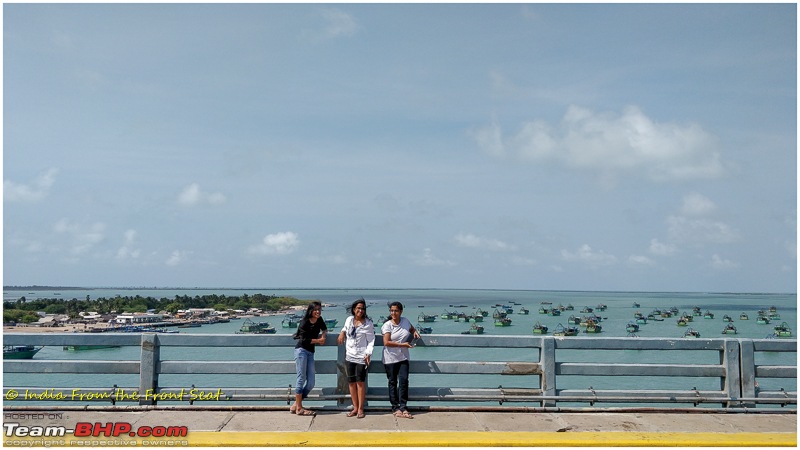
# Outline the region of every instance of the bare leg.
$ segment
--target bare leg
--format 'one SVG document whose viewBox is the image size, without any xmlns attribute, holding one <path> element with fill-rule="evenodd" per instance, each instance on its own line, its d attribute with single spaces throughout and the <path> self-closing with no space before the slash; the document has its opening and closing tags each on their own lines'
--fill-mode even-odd
<svg viewBox="0 0 800 450">
<path fill-rule="evenodd" d="M 349 414 L 348 412 L 348 417 L 352 417 L 356 415 L 360 409 L 360 404 L 356 384 L 358 383 L 349 383 L 348 385 L 352 403 L 353 405 L 353 409 Z"/>
<path fill-rule="evenodd" d="M 364 407 L 366 399 L 366 391 L 365 382 L 358 382 L 355 383 L 357 391 L 358 403 L 359 406 L 358 411 L 360 414 L 364 414 Z M 352 389 L 351 394 L 352 396 Z"/>
</svg>

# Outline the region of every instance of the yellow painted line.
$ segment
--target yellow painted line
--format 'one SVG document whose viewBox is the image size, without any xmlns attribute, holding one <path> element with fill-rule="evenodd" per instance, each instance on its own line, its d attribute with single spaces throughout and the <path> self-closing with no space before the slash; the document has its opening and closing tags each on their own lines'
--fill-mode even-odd
<svg viewBox="0 0 800 450">
<path fill-rule="evenodd" d="M 186 437 L 141 438 L 121 437 L 116 438 L 108 437 L 77 438 L 72 436 L 61 438 L 4 438 L 6 446 L 21 447 L 26 446 L 54 446 L 83 447 L 114 446 L 119 447 L 148 445 L 152 446 L 231 447 L 245 446 L 254 447 L 492 447 L 654 447 L 797 447 L 797 432 L 777 433 L 701 433 L 651 432 L 463 432 L 410 432 L 406 431 L 380 432 L 230 432 L 190 431 Z M 48 445 L 35 441 L 40 439 L 49 440 Z"/>
</svg>

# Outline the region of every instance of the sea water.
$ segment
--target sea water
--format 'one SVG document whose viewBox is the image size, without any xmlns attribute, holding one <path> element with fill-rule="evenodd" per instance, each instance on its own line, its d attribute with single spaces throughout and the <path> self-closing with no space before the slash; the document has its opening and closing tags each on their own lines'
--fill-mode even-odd
<svg viewBox="0 0 800 450">
<path fill-rule="evenodd" d="M 625 326 L 634 320 L 634 313 L 640 312 L 646 315 L 655 309 L 678 308 L 679 315 L 641 325 L 637 335 L 643 337 L 680 338 L 689 327 L 699 331 L 703 338 L 743 338 L 762 339 L 771 334 L 775 325 L 785 322 L 796 332 L 797 324 L 796 294 L 592 292 L 499 290 L 379 289 L 81 289 L 56 292 L 46 291 L 4 291 L 4 300 L 47 298 L 92 299 L 139 295 L 158 299 L 182 296 L 263 294 L 321 301 L 329 305 L 323 309 L 323 319 L 338 319 L 338 325 L 331 333 L 337 335 L 347 315 L 347 307 L 356 299 L 363 297 L 368 303 L 367 314 L 376 322 L 388 315 L 388 303 L 399 300 L 404 306 L 403 315 L 416 325 L 432 327 L 434 334 L 458 334 L 468 329 L 472 324 L 437 318 L 444 310 L 474 314 L 479 308 L 490 312 L 482 324 L 486 335 L 532 335 L 532 328 L 535 322 L 548 326 L 550 336 L 558 324 L 567 325 L 568 316 L 582 317 L 584 306 L 595 309 L 594 313 L 602 318 L 600 334 L 582 333 L 569 339 L 629 336 Z M 4 385 L 48 388 L 52 385 L 89 388 L 138 385 L 138 375 L 28 374 L 4 374 Z M 538 350 L 415 347 L 411 352 L 412 359 L 440 361 L 538 361 Z M 189 348 L 162 348 L 162 360 L 291 360 L 293 350 L 280 348 Z M 163 375 L 160 379 L 161 386 L 184 386 L 277 387 L 293 385 L 294 375 L 205 375 Z M 606 377 L 593 389 L 719 389 L 714 379 L 685 379 L 670 377 Z M 603 351 L 605 356 L 616 362 L 643 363 L 694 363 L 719 364 L 718 355 L 713 352 L 658 352 L 658 360 L 647 360 L 653 355 L 635 350 Z M 488 387 L 531 387 L 529 377 L 412 374 L 414 386 L 471 386 L 470 377 L 479 379 Z M 141 354 L 138 346 L 70 352 L 58 347 L 46 347 L 36 355 L 36 359 L 87 360 L 138 360 Z M 180 332 L 186 334 L 232 334 L 240 329 L 243 319 L 195 328 L 181 328 Z M 796 354 L 757 354 L 756 364 L 796 365 Z M 514 308 L 511 327 L 495 327 L 491 315 L 500 303 Z M 688 327 L 677 326 L 677 317 L 685 313 L 691 314 L 695 306 L 715 314 L 712 320 L 696 315 Z M 775 306 L 782 318 L 767 325 L 756 324 L 757 312 Z M 762 388 L 796 391 L 796 379 L 765 380 Z M 559 377 L 559 389 L 587 389 L 585 377 Z M 568 361 L 597 361 L 597 351 L 569 350 Z M 255 321 L 269 321 L 280 334 L 291 334 L 295 330 L 281 327 L 282 316 L 255 317 Z M 574 311 L 564 311 L 558 316 L 539 314 L 542 305 L 549 307 L 573 305 Z M 737 329 L 737 335 L 722 335 L 724 314 L 730 316 Z M 317 348 L 317 359 L 336 359 L 336 347 Z M 335 375 L 318 375 L 317 387 L 336 386 Z M 421 323 L 417 318 L 422 314 L 438 316 L 434 323 Z M 517 314 L 523 306 L 530 311 L 528 315 Z M 603 312 L 596 309 L 601 303 L 608 307 Z M 749 315 L 749 320 L 739 320 L 741 313 Z"/>
</svg>

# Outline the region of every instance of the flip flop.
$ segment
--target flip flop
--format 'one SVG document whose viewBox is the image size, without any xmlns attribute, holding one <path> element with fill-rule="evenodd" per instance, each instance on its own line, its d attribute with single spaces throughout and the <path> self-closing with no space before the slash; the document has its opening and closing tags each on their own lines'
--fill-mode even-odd
<svg viewBox="0 0 800 450">
<path fill-rule="evenodd" d="M 353 410 L 349 412 L 348 412 L 346 416 L 348 417 L 352 417 L 357 415 L 357 411 Z"/>
<path fill-rule="evenodd" d="M 410 419 L 413 419 L 413 415 L 412 415 L 407 411 L 402 411 L 402 417 Z"/>
<path fill-rule="evenodd" d="M 316 414 L 315 412 L 310 410 L 304 409 L 300 409 L 295 413 L 299 416 L 315 416 Z"/>
<path fill-rule="evenodd" d="M 362 412 L 360 413 L 358 413 L 357 417 L 358 419 L 362 419 L 365 418 L 365 414 Z"/>
<path fill-rule="evenodd" d="M 402 411 L 398 410 L 393 413 L 394 416 L 400 418 L 398 417 L 403 417 L 403 415 Z"/>
<path fill-rule="evenodd" d="M 296 405 L 295 407 L 294 405 L 290 407 L 289 411 L 291 414 L 295 414 L 296 412 Z"/>
</svg>

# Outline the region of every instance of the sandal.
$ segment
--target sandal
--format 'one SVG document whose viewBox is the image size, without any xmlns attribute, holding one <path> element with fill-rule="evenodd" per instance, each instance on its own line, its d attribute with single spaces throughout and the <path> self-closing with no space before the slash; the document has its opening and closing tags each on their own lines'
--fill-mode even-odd
<svg viewBox="0 0 800 450">
<path fill-rule="evenodd" d="M 347 417 L 352 417 L 357 415 L 357 411 L 355 410 L 351 410 L 353 411 L 348 412 L 346 416 Z"/>
<path fill-rule="evenodd" d="M 296 405 L 292 405 L 289 410 L 290 414 L 295 414 L 296 412 Z"/>
<path fill-rule="evenodd" d="M 407 411 L 402 411 L 402 417 L 409 419 L 413 419 L 413 415 L 412 415 Z"/>
<path fill-rule="evenodd" d="M 358 419 L 362 419 L 365 418 L 365 414 L 363 412 L 359 412 L 361 413 L 358 413 L 357 417 Z"/>
<path fill-rule="evenodd" d="M 399 417 L 397 418 L 403 417 L 403 415 L 402 411 L 398 410 L 393 413 L 394 417 Z"/>
<path fill-rule="evenodd" d="M 302 409 L 297 410 L 296 413 L 299 416 L 315 416 L 316 414 L 315 412 L 310 410 L 304 409 L 300 408 Z"/>
</svg>

